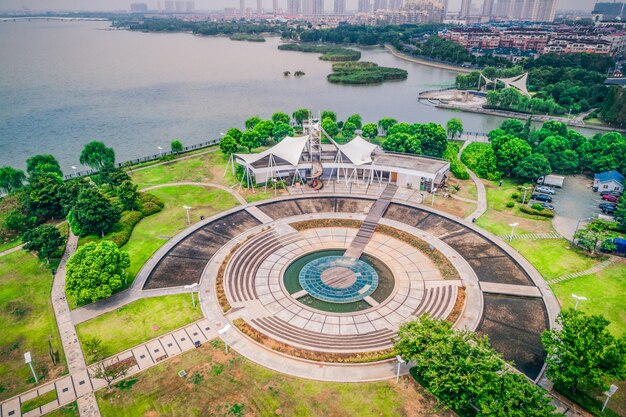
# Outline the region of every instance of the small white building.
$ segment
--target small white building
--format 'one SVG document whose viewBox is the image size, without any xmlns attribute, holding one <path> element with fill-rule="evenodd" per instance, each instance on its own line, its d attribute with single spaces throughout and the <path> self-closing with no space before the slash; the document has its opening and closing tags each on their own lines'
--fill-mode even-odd
<svg viewBox="0 0 626 417">
<path fill-rule="evenodd" d="M 612 191 L 620 193 L 624 192 L 624 176 L 616 170 L 595 174 L 593 187 L 594 191 Z"/>
</svg>

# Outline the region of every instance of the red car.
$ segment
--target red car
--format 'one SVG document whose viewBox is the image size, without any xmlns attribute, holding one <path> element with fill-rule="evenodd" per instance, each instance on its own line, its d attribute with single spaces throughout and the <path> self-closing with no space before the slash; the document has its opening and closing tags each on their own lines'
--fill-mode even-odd
<svg viewBox="0 0 626 417">
<path fill-rule="evenodd" d="M 619 199 L 619 196 L 612 194 L 606 194 L 602 196 L 602 199 L 610 202 L 617 203 Z"/>
</svg>

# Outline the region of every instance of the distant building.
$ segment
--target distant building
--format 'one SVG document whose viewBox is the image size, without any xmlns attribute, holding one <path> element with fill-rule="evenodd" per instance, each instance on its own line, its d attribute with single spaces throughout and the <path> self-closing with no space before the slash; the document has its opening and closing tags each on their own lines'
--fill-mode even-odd
<svg viewBox="0 0 626 417">
<path fill-rule="evenodd" d="M 168 0 L 164 1 L 164 8 L 165 12 L 175 12 L 176 10 L 175 2 L 172 0 Z"/>
<path fill-rule="evenodd" d="M 389 0 L 388 5 L 389 10 L 393 11 L 397 11 L 398 10 L 402 7 L 403 3 L 403 0 Z M 446 0 L 446 4 L 447 2 L 447 0 Z"/>
<path fill-rule="evenodd" d="M 195 2 L 193 1 L 186 1 L 185 4 L 185 12 L 188 13 L 194 13 L 195 11 Z"/>
<path fill-rule="evenodd" d="M 334 14 L 338 15 L 342 15 L 345 14 L 346 10 L 346 0 L 334 0 L 334 6 L 333 10 Z"/>
<path fill-rule="evenodd" d="M 597 2 L 592 13 L 594 21 L 605 21 L 626 20 L 626 3 L 613 1 L 615 2 Z"/>
<path fill-rule="evenodd" d="M 543 22 L 550 22 L 554 21 L 556 10 L 556 0 L 496 0 L 495 6 L 493 6 L 493 1 L 488 0 L 484 0 L 483 7 L 483 15 L 487 15 L 485 2 L 492 11 L 491 15 L 510 20 L 532 21 Z"/>
<path fill-rule="evenodd" d="M 358 10 L 357 8 L 358 13 L 369 13 L 371 8 L 370 0 L 358 0 Z"/>
<path fill-rule="evenodd" d="M 482 15 L 487 17 L 491 17 L 493 15 L 494 9 L 493 4 L 494 6 L 494 0 L 484 0 L 482 8 Z"/>
<path fill-rule="evenodd" d="M 175 8 L 177 13 L 184 13 L 186 9 L 186 2 L 182 0 L 177 0 L 175 3 Z"/>
<path fill-rule="evenodd" d="M 594 191 L 614 191 L 620 193 L 624 191 L 624 176 L 617 171 L 613 170 L 614 171 L 609 171 L 595 174 L 593 187 Z"/>
<path fill-rule="evenodd" d="M 146 3 L 132 3 L 130 6 L 130 11 L 133 13 L 144 13 L 148 11 L 148 8 Z"/>
<path fill-rule="evenodd" d="M 459 15 L 459 17 L 466 17 L 470 16 L 470 12 L 471 8 L 472 0 L 462 0 L 461 7 Z"/>
<path fill-rule="evenodd" d="M 313 0 L 302 0 L 302 7 L 301 11 L 303 15 L 308 16 L 312 16 L 313 14 Z"/>
<path fill-rule="evenodd" d="M 273 13 L 275 14 L 279 14 L 279 9 L 278 0 L 273 0 Z"/>
<path fill-rule="evenodd" d="M 324 13 L 324 0 L 313 0 L 312 9 L 312 15 L 317 16 L 322 16 Z"/>
<path fill-rule="evenodd" d="M 239 9 L 240 11 L 240 16 L 245 16 L 246 12 L 246 7 L 245 0 L 241 0 L 239 1 L 240 5 Z"/>
<path fill-rule="evenodd" d="M 373 9 L 375 11 L 383 10 L 387 10 L 388 8 L 388 1 L 386 0 L 374 0 L 374 4 Z"/>
<path fill-rule="evenodd" d="M 432 23 L 432 22 L 439 23 L 443 22 L 444 14 L 444 5 L 438 0 L 409 0 L 401 6 L 399 10 L 389 12 L 383 15 L 390 23 L 399 24 L 409 24 Z"/>
<path fill-rule="evenodd" d="M 262 0 L 257 0 L 257 7 L 256 11 L 258 15 L 264 14 L 263 13 L 263 4 Z"/>
<path fill-rule="evenodd" d="M 302 11 L 302 5 L 301 0 L 287 0 L 287 8 L 288 14 L 293 16 L 296 15 L 300 15 Z"/>
</svg>

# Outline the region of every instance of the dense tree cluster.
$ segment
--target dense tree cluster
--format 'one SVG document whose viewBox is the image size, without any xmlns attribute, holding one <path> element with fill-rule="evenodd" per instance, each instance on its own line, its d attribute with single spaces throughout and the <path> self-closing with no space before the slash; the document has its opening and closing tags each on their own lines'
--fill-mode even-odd
<svg viewBox="0 0 626 417">
<path fill-rule="evenodd" d="M 447 143 L 447 136 L 446 132 L 442 126 L 436 123 L 418 124 L 397 123 L 393 125 L 386 130 L 386 139 L 382 146 L 385 150 L 389 151 L 419 154 L 436 157 L 441 157 L 446 149 Z"/>
</svg>

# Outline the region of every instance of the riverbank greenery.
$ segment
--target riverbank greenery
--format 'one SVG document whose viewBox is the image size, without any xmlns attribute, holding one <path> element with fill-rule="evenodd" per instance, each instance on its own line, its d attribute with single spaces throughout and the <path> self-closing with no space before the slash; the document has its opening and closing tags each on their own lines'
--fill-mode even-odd
<svg viewBox="0 0 626 417">
<path fill-rule="evenodd" d="M 402 69 L 385 67 L 380 67 L 376 64 L 371 62 L 343 62 L 339 63 L 334 63 L 332 67 L 333 73 L 329 74 L 327 78 L 329 82 L 343 84 L 376 84 L 391 80 L 403 80 L 407 78 L 408 72 Z"/>
<path fill-rule="evenodd" d="M 255 34 L 249 34 L 237 33 L 230 36 L 229 37 L 230 40 L 237 41 L 260 42 L 266 42 L 265 38 L 261 35 Z"/>
<path fill-rule="evenodd" d="M 286 25 L 282 24 L 274 24 L 267 22 L 225 21 L 189 21 L 178 19 L 146 18 L 138 20 L 134 17 L 132 18 L 114 20 L 112 24 L 114 27 L 123 28 L 136 31 L 153 32 L 190 32 L 194 34 L 207 36 L 224 35 L 229 36 L 242 35 L 280 34 Z"/>
<path fill-rule="evenodd" d="M 340 61 L 358 61 L 361 56 L 361 52 L 356 50 L 328 45 L 317 45 L 293 43 L 288 43 L 277 46 L 279 50 L 288 51 L 295 51 L 309 53 L 318 53 L 322 55 L 318 58 L 322 60 L 335 62 Z"/>
</svg>

